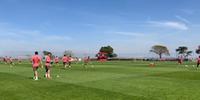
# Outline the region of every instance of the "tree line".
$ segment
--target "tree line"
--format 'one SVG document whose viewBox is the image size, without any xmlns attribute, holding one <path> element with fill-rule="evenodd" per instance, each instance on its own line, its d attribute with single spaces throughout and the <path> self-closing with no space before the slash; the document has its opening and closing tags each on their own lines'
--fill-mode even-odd
<svg viewBox="0 0 200 100">
<path fill-rule="evenodd" d="M 167 47 L 163 45 L 155 45 L 151 47 L 150 52 L 152 52 L 158 55 L 161 60 L 163 56 L 163 55 L 170 56 L 170 53 Z M 99 52 L 94 56 L 98 57 L 99 55 L 97 54 L 101 53 L 105 53 L 108 58 L 113 58 L 118 56 L 114 51 L 113 47 L 112 47 L 108 45 L 109 46 L 102 46 L 99 50 Z M 193 51 L 189 50 L 188 47 L 184 46 L 180 46 L 176 49 L 175 50 L 175 51 L 178 55 L 183 57 L 186 58 L 187 58 L 192 55 Z M 71 50 L 65 50 L 63 53 L 63 55 L 72 56 L 73 58 L 74 54 Z M 55 56 L 49 51 L 43 51 L 43 54 L 46 55 L 50 53 L 52 56 L 53 57 Z M 196 54 L 200 54 L 200 46 L 198 46 L 198 47 L 195 51 Z"/>
<path fill-rule="evenodd" d="M 105 53 L 105 55 L 107 58 L 111 58 L 119 56 L 115 53 L 114 54 L 114 50 L 113 47 L 112 47 L 108 45 L 109 46 L 103 46 L 98 50 L 100 51 L 94 56 L 98 57 L 99 55 L 98 56 L 99 52 L 103 53 Z M 73 51 L 69 50 L 65 50 L 63 53 L 63 55 L 74 57 L 74 55 Z M 53 52 L 48 51 L 44 50 L 46 51 L 43 51 L 43 55 L 47 55 L 50 54 L 52 55 L 50 56 L 54 58 L 56 56 L 51 53 Z"/>
<path fill-rule="evenodd" d="M 150 52 L 152 52 L 160 56 L 159 57 L 161 60 L 162 58 L 162 56 L 165 55 L 169 56 L 170 55 L 169 51 L 167 47 L 162 45 L 154 45 L 153 47 L 152 45 Z M 184 46 L 179 46 L 176 50 L 175 48 L 176 53 L 180 56 L 185 57 L 183 58 L 188 58 L 188 56 L 191 56 L 193 52 L 193 51 L 189 50 L 188 47 Z M 198 47 L 195 51 L 197 54 L 200 54 L 200 46 L 198 46 Z"/>
</svg>

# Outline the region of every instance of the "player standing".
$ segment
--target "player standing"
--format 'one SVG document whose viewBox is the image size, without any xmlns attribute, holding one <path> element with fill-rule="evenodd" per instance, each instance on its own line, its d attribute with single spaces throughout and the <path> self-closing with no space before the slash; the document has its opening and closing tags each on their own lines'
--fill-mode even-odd
<svg viewBox="0 0 200 100">
<path fill-rule="evenodd" d="M 84 66 L 85 68 L 87 64 L 88 65 L 90 61 L 90 56 L 86 57 L 84 57 Z"/>
<path fill-rule="evenodd" d="M 49 52 L 48 54 L 45 58 L 45 68 L 46 70 L 45 77 L 49 79 L 52 77 L 50 77 L 50 73 L 51 61 L 51 54 Z"/>
<path fill-rule="evenodd" d="M 184 57 L 180 56 L 178 58 L 178 64 L 182 64 L 183 62 L 183 58 Z"/>
<path fill-rule="evenodd" d="M 73 60 L 71 56 L 71 54 L 68 58 L 68 67 L 71 68 L 71 64 Z"/>
<path fill-rule="evenodd" d="M 58 65 L 59 61 L 59 59 L 57 55 L 54 59 L 55 64 Z"/>
<path fill-rule="evenodd" d="M 32 63 L 32 67 L 34 72 L 34 80 L 38 80 L 38 74 L 37 70 L 41 63 L 42 66 L 42 64 L 41 57 L 39 56 L 37 51 L 36 50 L 34 57 L 33 55 L 31 59 Z"/>
<path fill-rule="evenodd" d="M 65 54 L 62 59 L 64 68 L 67 68 L 68 65 L 67 64 L 69 63 L 69 59 Z"/>
<path fill-rule="evenodd" d="M 12 66 L 14 65 L 12 57 L 9 57 L 7 62 L 9 63 L 10 67 L 14 67 Z"/>
<path fill-rule="evenodd" d="M 3 58 L 4 63 L 7 64 L 7 56 Z"/>
</svg>

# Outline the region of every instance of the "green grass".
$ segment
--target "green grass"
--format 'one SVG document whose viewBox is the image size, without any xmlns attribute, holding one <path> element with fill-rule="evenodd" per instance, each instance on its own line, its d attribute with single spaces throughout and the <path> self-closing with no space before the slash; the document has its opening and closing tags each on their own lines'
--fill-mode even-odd
<svg viewBox="0 0 200 100">
<path fill-rule="evenodd" d="M 50 80 L 44 78 L 44 69 L 39 69 L 40 80 L 36 81 L 32 80 L 33 74 L 32 69 L 30 64 L 25 63 L 16 65 L 12 68 L 5 64 L 0 64 L 0 100 L 200 100 L 200 71 L 192 67 L 195 63 L 189 62 L 185 62 L 189 66 L 179 65 L 174 62 L 156 62 L 156 67 L 148 67 L 149 62 L 142 62 L 114 61 L 103 63 L 93 62 L 94 68 L 90 68 L 84 69 L 81 64 L 73 64 L 71 69 L 61 69 L 61 65 L 56 67 L 52 67 L 52 79 Z M 61 77 L 56 77 L 58 75 Z"/>
</svg>

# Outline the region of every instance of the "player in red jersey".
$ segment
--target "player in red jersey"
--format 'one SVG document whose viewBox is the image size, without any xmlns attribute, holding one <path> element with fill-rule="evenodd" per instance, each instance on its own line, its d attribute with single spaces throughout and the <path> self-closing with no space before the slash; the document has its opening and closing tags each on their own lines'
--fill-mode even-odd
<svg viewBox="0 0 200 100">
<path fill-rule="evenodd" d="M 9 67 L 13 67 L 14 64 L 13 61 L 12 57 L 8 57 L 10 58 L 7 58 L 7 63 L 11 66 Z"/>
<path fill-rule="evenodd" d="M 89 63 L 90 61 L 90 57 L 88 56 L 86 57 L 84 57 L 83 60 L 83 67 L 86 68 L 86 67 Z"/>
<path fill-rule="evenodd" d="M 84 57 L 84 65 L 88 65 L 88 64 L 90 61 L 90 57 L 88 56 L 89 57 Z"/>
<path fill-rule="evenodd" d="M 65 54 L 62 59 L 64 68 L 67 68 L 68 65 L 67 65 L 69 62 L 69 56 L 68 58 Z"/>
<path fill-rule="evenodd" d="M 7 56 L 3 58 L 4 63 L 7 64 Z"/>
<path fill-rule="evenodd" d="M 45 77 L 49 79 L 52 77 L 50 77 L 50 73 L 51 61 L 51 54 L 49 53 L 45 58 L 45 68 L 46 70 Z"/>
<path fill-rule="evenodd" d="M 68 67 L 71 68 L 71 64 L 73 60 L 73 57 L 72 59 L 71 54 L 68 58 Z"/>
<path fill-rule="evenodd" d="M 180 56 L 178 58 L 178 64 L 182 64 L 183 62 L 183 58 L 184 57 Z"/>
<path fill-rule="evenodd" d="M 55 64 L 58 65 L 59 62 L 59 58 L 56 56 L 54 59 Z"/>
<path fill-rule="evenodd" d="M 39 56 L 37 51 L 36 50 L 34 57 L 33 55 L 31 59 L 32 63 L 32 67 L 34 72 L 34 80 L 38 80 L 38 74 L 37 70 L 41 63 L 42 66 L 42 64 L 41 57 Z"/>
</svg>

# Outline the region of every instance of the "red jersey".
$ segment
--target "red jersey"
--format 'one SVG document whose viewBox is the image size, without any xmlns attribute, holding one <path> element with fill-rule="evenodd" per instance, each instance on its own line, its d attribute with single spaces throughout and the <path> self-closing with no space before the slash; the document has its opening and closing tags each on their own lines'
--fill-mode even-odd
<svg viewBox="0 0 200 100">
<path fill-rule="evenodd" d="M 59 62 L 59 58 L 57 56 L 54 60 L 55 63 L 58 63 Z"/>
<path fill-rule="evenodd" d="M 200 58 L 197 58 L 197 63 L 200 63 Z"/>
<path fill-rule="evenodd" d="M 32 56 L 32 60 L 31 58 L 33 66 L 34 67 L 38 67 L 41 61 L 41 57 L 39 55 L 36 55 Z"/>
<path fill-rule="evenodd" d="M 90 60 L 90 58 L 86 57 L 84 59 L 85 64 L 86 62 L 87 64 Z"/>
<path fill-rule="evenodd" d="M 51 60 L 50 56 L 46 56 L 45 63 L 46 66 L 50 66 Z"/>
<path fill-rule="evenodd" d="M 65 56 L 62 58 L 62 61 L 66 63 L 67 61 L 68 63 L 70 59 L 68 58 L 70 57 Z"/>
<path fill-rule="evenodd" d="M 12 58 L 8 58 L 7 60 L 8 62 L 12 62 L 13 61 Z"/>
</svg>

